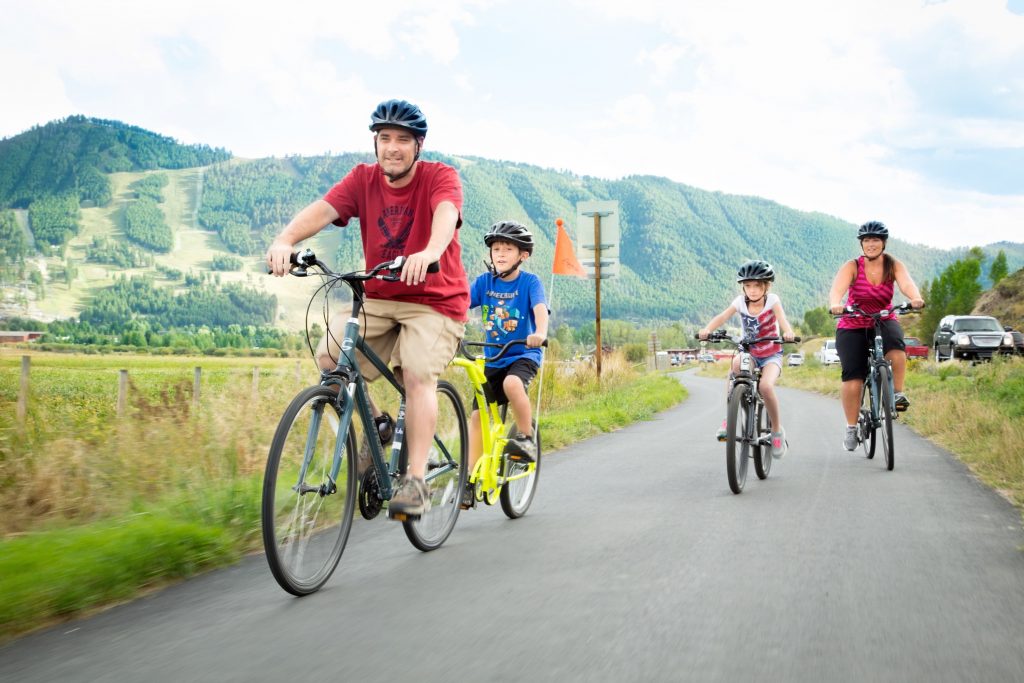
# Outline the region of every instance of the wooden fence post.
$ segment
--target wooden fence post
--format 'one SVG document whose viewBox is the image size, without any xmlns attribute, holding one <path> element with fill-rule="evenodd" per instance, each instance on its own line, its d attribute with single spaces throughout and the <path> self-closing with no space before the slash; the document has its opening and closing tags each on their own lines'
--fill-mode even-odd
<svg viewBox="0 0 1024 683">
<path fill-rule="evenodd" d="M 120 417 L 124 416 L 126 410 L 128 381 L 128 369 L 119 369 L 119 383 L 117 405 L 117 416 Z"/>
<path fill-rule="evenodd" d="M 295 364 L 295 374 L 296 382 L 300 387 L 303 383 L 302 380 L 301 365 L 301 361 L 297 360 Z"/>
<path fill-rule="evenodd" d="M 254 366 L 252 373 L 252 397 L 253 401 L 257 400 L 259 396 L 259 384 L 260 370 L 258 366 Z"/>
<path fill-rule="evenodd" d="M 29 386 L 30 364 L 30 356 L 22 355 L 20 386 L 16 410 L 16 416 L 19 423 L 23 422 L 27 414 L 27 406 Z"/>
<path fill-rule="evenodd" d="M 194 369 L 193 398 L 193 409 L 198 410 L 200 402 L 201 380 L 201 367 L 197 365 Z"/>
</svg>

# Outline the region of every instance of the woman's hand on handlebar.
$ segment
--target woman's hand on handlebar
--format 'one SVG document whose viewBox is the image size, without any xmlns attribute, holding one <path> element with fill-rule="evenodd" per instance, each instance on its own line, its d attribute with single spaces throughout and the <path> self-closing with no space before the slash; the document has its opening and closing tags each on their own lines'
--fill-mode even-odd
<svg viewBox="0 0 1024 683">
<path fill-rule="evenodd" d="M 911 299 L 910 302 L 912 308 L 916 309 L 920 309 L 924 308 L 925 304 L 924 300 L 920 298 L 916 299 Z"/>
</svg>

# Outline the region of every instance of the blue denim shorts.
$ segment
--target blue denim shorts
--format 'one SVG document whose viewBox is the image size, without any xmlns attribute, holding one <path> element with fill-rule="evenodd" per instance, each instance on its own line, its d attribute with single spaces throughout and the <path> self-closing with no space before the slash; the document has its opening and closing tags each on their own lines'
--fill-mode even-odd
<svg viewBox="0 0 1024 683">
<path fill-rule="evenodd" d="M 754 356 L 752 356 L 757 368 L 762 369 L 768 364 L 774 364 L 778 366 L 781 372 L 783 365 L 783 355 L 781 352 L 767 357 L 761 358 Z"/>
</svg>

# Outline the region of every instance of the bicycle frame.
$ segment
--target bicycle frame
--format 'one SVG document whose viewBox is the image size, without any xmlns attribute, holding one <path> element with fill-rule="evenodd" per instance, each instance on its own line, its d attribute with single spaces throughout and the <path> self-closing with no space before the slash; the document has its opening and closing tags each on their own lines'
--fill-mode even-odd
<svg viewBox="0 0 1024 683">
<path fill-rule="evenodd" d="M 479 415 L 482 443 L 481 455 L 466 479 L 485 493 L 489 502 L 493 503 L 501 487 L 510 482 L 529 476 L 536 465 L 532 465 L 524 471 L 511 475 L 501 467 L 503 451 L 508 441 L 506 424 L 502 417 L 500 407 L 488 389 L 488 381 L 485 374 L 486 358 L 469 358 L 457 355 L 450 363 L 464 370 L 473 390 L 475 405 Z"/>
<path fill-rule="evenodd" d="M 393 479 L 399 472 L 404 433 L 405 411 L 405 391 L 390 369 L 364 341 L 360 333 L 359 314 L 363 307 L 364 293 L 361 281 L 343 279 L 353 292 L 351 315 L 346 323 L 336 367 L 330 371 L 321 371 L 321 385 L 338 387 L 338 407 L 341 418 L 338 427 L 338 435 L 330 475 L 331 481 L 336 482 L 342 465 L 345 436 L 349 430 L 354 412 L 358 411 L 365 429 L 372 465 L 376 473 L 381 500 L 390 500 L 394 492 Z M 369 398 L 368 385 L 354 357 L 350 352 L 357 348 L 398 393 L 401 398 L 392 440 L 390 457 L 386 459 L 375 429 Z M 428 482 L 458 467 L 446 445 L 435 434 L 434 441 L 447 461 L 429 468 L 424 479 Z M 300 475 L 300 483 L 304 477 L 311 453 L 307 453 Z M 318 414 L 311 425 L 311 431 L 319 427 L 320 415 Z M 353 410 L 346 407 L 345 402 L 354 402 Z M 324 270 L 325 265 L 317 263 Z"/>
</svg>

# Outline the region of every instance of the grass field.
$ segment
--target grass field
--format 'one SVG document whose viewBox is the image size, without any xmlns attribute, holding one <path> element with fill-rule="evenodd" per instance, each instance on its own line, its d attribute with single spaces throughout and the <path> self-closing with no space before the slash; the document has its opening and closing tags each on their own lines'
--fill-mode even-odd
<svg viewBox="0 0 1024 683">
<path fill-rule="evenodd" d="M 131 596 L 150 587 L 233 561 L 244 553 L 259 548 L 259 505 L 262 470 L 274 428 L 290 397 L 318 378 L 311 362 L 291 359 L 32 354 L 28 411 L 23 425 L 15 419 L 20 380 L 21 352 L 0 349 L 0 591 L 0 639 Z M 605 359 L 600 388 L 590 365 L 546 363 L 541 421 L 546 454 L 578 439 L 645 419 L 683 399 L 685 392 L 676 380 L 659 374 L 639 375 L 619 356 Z M 118 376 L 122 367 L 129 373 L 128 407 L 122 417 L 117 414 Z M 194 367 L 202 367 L 199 402 L 193 402 Z M 381 387 L 374 386 L 375 400 L 395 413 Z M 468 396 L 465 380 L 458 372 L 449 377 Z M 258 367 L 258 392 L 253 392 L 253 366 Z"/>
</svg>

